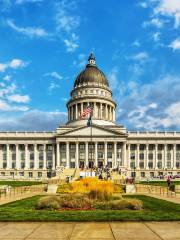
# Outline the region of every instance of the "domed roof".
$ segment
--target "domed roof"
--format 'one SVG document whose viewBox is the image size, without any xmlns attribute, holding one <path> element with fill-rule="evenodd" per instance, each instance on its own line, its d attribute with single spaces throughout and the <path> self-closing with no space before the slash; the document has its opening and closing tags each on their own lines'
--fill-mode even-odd
<svg viewBox="0 0 180 240">
<path fill-rule="evenodd" d="M 98 69 L 98 68 L 95 63 L 95 58 L 92 52 L 88 59 L 88 64 L 86 66 L 85 70 L 82 71 L 77 77 L 75 81 L 74 86 L 75 87 L 79 85 L 90 83 L 93 84 L 104 85 L 108 87 L 109 87 L 109 84 L 107 79 L 106 78 L 106 77 L 102 71 Z"/>
</svg>

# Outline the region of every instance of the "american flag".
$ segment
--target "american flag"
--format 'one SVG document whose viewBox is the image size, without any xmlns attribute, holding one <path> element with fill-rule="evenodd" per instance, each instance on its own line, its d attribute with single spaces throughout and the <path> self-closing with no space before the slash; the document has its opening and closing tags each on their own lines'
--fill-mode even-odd
<svg viewBox="0 0 180 240">
<path fill-rule="evenodd" d="M 85 107 L 87 108 L 85 109 L 84 110 L 81 114 L 81 118 L 85 118 L 85 117 L 93 112 L 93 108 L 91 106 L 87 106 L 89 107 Z"/>
</svg>

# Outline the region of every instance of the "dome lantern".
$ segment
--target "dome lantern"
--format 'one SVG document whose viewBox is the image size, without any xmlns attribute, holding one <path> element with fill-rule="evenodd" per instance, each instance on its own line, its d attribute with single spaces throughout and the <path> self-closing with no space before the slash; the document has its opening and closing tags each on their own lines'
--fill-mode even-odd
<svg viewBox="0 0 180 240">
<path fill-rule="evenodd" d="M 92 65 L 96 65 L 95 61 L 95 57 L 93 53 L 91 53 L 88 59 L 89 64 Z"/>
</svg>

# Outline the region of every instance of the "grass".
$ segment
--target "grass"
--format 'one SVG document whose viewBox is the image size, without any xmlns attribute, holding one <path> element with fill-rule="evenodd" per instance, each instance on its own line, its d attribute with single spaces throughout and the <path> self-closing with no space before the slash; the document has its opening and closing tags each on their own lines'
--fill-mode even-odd
<svg viewBox="0 0 180 240">
<path fill-rule="evenodd" d="M 167 186 L 167 181 L 162 181 L 164 180 L 160 181 L 149 181 L 151 182 L 143 181 L 139 182 L 142 184 L 151 185 L 158 186 L 162 186 L 167 187 L 168 185 Z M 176 185 L 180 185 L 180 181 L 178 181 L 172 180 L 172 184 Z"/>
<path fill-rule="evenodd" d="M 28 186 L 42 184 L 42 182 L 34 181 L 19 181 L 13 180 L 11 181 L 0 181 L 0 185 L 7 185 L 13 187 L 15 187 Z"/>
<path fill-rule="evenodd" d="M 180 220 L 180 205 L 166 201 L 142 195 L 127 195 L 123 197 L 130 198 L 135 198 L 140 200 L 143 202 L 144 210 L 108 210 L 82 211 L 60 211 L 40 210 L 36 210 L 35 207 L 38 200 L 41 196 L 36 196 L 18 201 L 0 206 L 0 221 L 124 221 L 157 221 Z"/>
</svg>

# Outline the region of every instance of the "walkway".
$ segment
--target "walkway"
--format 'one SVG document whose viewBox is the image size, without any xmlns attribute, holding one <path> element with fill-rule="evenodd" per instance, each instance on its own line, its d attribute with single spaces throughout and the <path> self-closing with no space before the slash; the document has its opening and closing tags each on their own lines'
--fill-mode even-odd
<svg viewBox="0 0 180 240">
<path fill-rule="evenodd" d="M 41 194 L 45 195 L 42 193 L 33 192 L 35 193 L 30 192 L 32 193 L 26 193 L 13 196 L 4 197 L 0 198 L 0 205 L 1 205 L 12 202 L 23 199 L 35 196 L 36 195 L 41 195 Z"/>
<path fill-rule="evenodd" d="M 51 223 L 37 222 L 12 223 L 8 223 L 0 222 L 0 239 L 7 240 L 49 240 L 47 239 L 54 240 L 106 240 L 146 240 L 180 240 L 180 222 L 124 222 L 102 223 L 59 223 L 55 222 Z"/>
<path fill-rule="evenodd" d="M 141 195 L 143 195 L 150 196 L 148 197 L 153 197 L 159 199 L 164 200 L 178 204 L 180 204 L 180 195 L 179 194 L 175 196 L 171 197 L 173 196 L 166 196 L 155 194 L 149 194 L 145 193 Z"/>
</svg>

